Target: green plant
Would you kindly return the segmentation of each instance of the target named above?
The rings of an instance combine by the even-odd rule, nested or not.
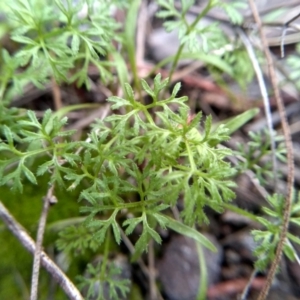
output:
[[[249,132],[249,137],[250,141],[246,145],[241,143],[237,144],[238,152],[237,150],[237,155],[240,155],[243,159],[237,167],[241,173],[247,170],[253,171],[263,187],[266,185],[270,179],[274,177],[272,166],[271,153],[272,153],[271,146],[271,138],[270,134],[266,129],[261,132]],[[276,158],[282,162],[286,162],[286,150],[283,143],[283,137],[273,133],[273,138],[277,144],[276,151]],[[281,174],[276,174],[277,177]]]
[[[69,137],[74,131],[63,131],[62,128],[67,121],[66,117],[60,120],[47,110],[41,123],[32,112],[28,110],[28,119],[18,121],[20,132],[16,139],[7,125],[3,129],[4,138],[0,147],[2,153],[1,174],[1,185],[10,184],[13,190],[22,191],[24,176],[33,184],[38,184],[38,177],[50,172],[50,183],[72,190],[82,183],[80,199],[89,204],[80,210],[84,213],[89,213],[84,225],[93,230],[93,238],[101,246],[109,230],[113,232],[115,240],[119,244],[121,240],[120,227],[126,227],[125,234],[130,235],[138,225],[142,223],[142,233],[136,243],[133,259],[137,259],[147,248],[150,238],[161,244],[161,239],[156,230],[157,225],[171,229],[192,237],[202,244],[213,250],[214,246],[203,236],[193,228],[194,224],[208,220],[204,213],[204,207],[208,206],[217,211],[222,211],[222,202],[231,200],[235,195],[230,188],[235,185],[229,179],[235,172],[224,158],[232,153],[229,149],[217,148],[216,144],[227,139],[226,130],[222,125],[211,132],[211,118],[207,117],[203,130],[199,128],[201,112],[189,122],[189,109],[184,103],[187,97],[175,98],[180,85],[175,86],[169,99],[159,100],[159,93],[169,82],[157,75],[154,81],[154,89],[150,88],[144,80],[141,84],[154,101],[146,106],[137,101],[130,86],[126,85],[127,95],[126,99],[113,96],[109,98],[113,109],[124,107],[128,108],[128,113],[121,115],[116,114],[96,123],[90,134],[90,142],[72,142]],[[167,208],[176,205],[179,195],[184,195],[185,206],[182,215],[189,227],[169,217]],[[68,246],[77,249],[79,244],[89,245],[84,234],[70,242],[68,228],[61,238],[68,240]],[[28,165],[34,157],[42,156],[44,162],[35,170]],[[157,109],[158,126],[148,111]],[[168,107],[172,104],[178,105],[179,114],[175,113]],[[133,216],[122,221],[122,213],[125,210]],[[74,153],[80,147],[82,155]],[[67,188],[66,180],[70,182]]]
[[[275,194],[268,198],[268,203],[271,207],[263,207],[263,211],[267,217],[257,217],[257,221],[262,224],[265,230],[253,230],[252,233],[256,242],[259,243],[254,252],[258,259],[256,262],[256,268],[261,271],[266,269],[270,262],[274,259],[275,255],[275,251],[279,241],[282,228],[284,213],[284,196]],[[300,244],[300,239],[296,236],[289,232],[283,249],[284,253],[290,260],[294,261],[298,258],[297,253],[292,244],[293,243]],[[290,222],[299,226],[300,224],[298,215],[300,207],[300,193],[297,200],[296,196],[292,206]]]
[[[242,15],[238,12],[237,8],[245,7],[245,3],[242,1],[233,1],[232,3],[228,4],[218,0],[210,0],[200,14],[191,22],[187,19],[187,14],[194,1],[181,1],[181,10],[178,10],[175,6],[173,0],[159,0],[158,3],[163,9],[157,13],[157,16],[163,18],[171,18],[163,23],[167,31],[178,30],[178,37],[180,41],[180,46],[172,61],[172,65],[170,73],[171,78],[180,60],[186,58],[197,58],[206,61],[208,60],[209,64],[229,73],[233,77],[236,69],[241,70],[238,65],[231,64],[229,68],[227,64],[224,63],[224,60],[219,60],[219,56],[210,54],[213,50],[225,47],[229,41],[229,37],[225,35],[217,22],[210,24],[211,25],[202,24],[201,21],[210,10],[216,7],[221,8],[226,11],[229,17],[234,24],[241,24],[243,20]],[[236,80],[240,78],[237,73]],[[199,58],[199,52],[201,53]]]
[[[88,287],[87,296],[88,298],[91,297],[98,300],[104,300],[108,298],[117,300],[121,297],[124,298],[128,294],[129,290],[130,281],[127,279],[119,280],[118,276],[120,273],[120,268],[115,267],[114,265],[110,265],[107,269],[103,269],[101,263],[99,263],[95,266],[91,265],[93,264],[88,264],[87,271],[89,278],[86,276],[78,276],[78,280],[81,282],[79,286],[83,289]]]
[[[105,58],[108,52],[113,52],[113,40],[118,39],[115,33],[118,28],[117,24],[113,19],[110,12],[111,6],[118,1],[110,1],[100,2],[94,5],[92,1],[79,1],[75,7],[70,0],[66,1],[44,2],[32,0],[20,1],[16,0],[8,5],[9,19],[13,28],[11,35],[12,40],[24,46],[12,56],[3,48],[2,53],[3,68],[1,68],[1,78],[0,97],[9,100],[16,93],[20,93],[22,89],[29,81],[42,89],[52,75],[59,82],[75,82],[79,85],[84,84],[90,88],[90,79],[86,76],[89,65],[93,64],[98,68],[103,80],[112,79],[110,70],[111,64],[107,59],[99,59],[99,56]],[[18,68],[26,66],[24,72],[17,72]],[[11,88],[4,92],[9,82],[13,83]]]
[[[218,211],[222,209],[222,203],[233,198],[235,194],[229,189],[235,185],[229,179],[235,172],[224,158],[232,153],[229,149],[217,148],[216,144],[227,139],[226,130],[222,125],[211,132],[211,117],[206,119],[204,128],[200,131],[198,127],[202,116],[200,112],[189,124],[188,108],[184,103],[187,97],[175,98],[180,85],[175,86],[171,96],[164,100],[159,100],[159,92],[167,85],[167,80],[162,80],[157,74],[153,91],[144,80],[142,84],[154,102],[144,105],[136,101],[131,86],[125,85],[129,96],[125,99],[114,96],[109,98],[113,109],[124,107],[129,108],[128,113],[121,115],[116,114],[96,123],[90,135],[91,142],[72,142],[67,139],[74,132],[61,130],[67,119],[53,118],[49,109],[45,114],[42,123],[38,121],[33,112],[28,111],[28,119],[17,122],[22,126],[18,140],[23,150],[18,149],[14,142],[13,135],[9,127],[5,126],[3,133],[7,143],[2,143],[0,148],[4,155],[1,166],[1,185],[10,183],[13,190],[22,191],[22,177],[25,176],[33,185],[38,183],[36,176],[43,176],[47,171],[51,173],[50,183],[59,185],[66,188],[65,180],[70,181],[68,189],[72,190],[85,180],[89,186],[81,190],[80,199],[88,202],[91,207],[85,207],[81,210],[90,214],[86,222],[87,226],[97,228],[97,232],[94,237],[102,244],[108,229],[112,227],[116,241],[120,243],[120,231],[116,220],[122,209],[133,211],[140,216],[125,221],[126,233],[130,234],[139,223],[143,223],[143,232],[136,246],[137,256],[141,254],[151,237],[160,243],[160,238],[153,228],[155,224],[176,229],[175,221],[168,218],[160,213],[169,207],[175,205],[180,194],[184,194],[185,208],[182,214],[187,224],[191,226],[198,222],[208,221],[203,210],[206,205]],[[27,163],[33,157],[48,154],[35,173],[27,167]],[[158,126],[149,112],[150,109],[161,109],[156,112],[160,125]],[[108,216],[107,220],[93,220],[94,216],[101,212]],[[178,104],[179,114],[175,113],[168,107],[172,104]],[[82,151],[82,156],[74,153],[79,146]],[[136,194],[134,202],[132,193]]]

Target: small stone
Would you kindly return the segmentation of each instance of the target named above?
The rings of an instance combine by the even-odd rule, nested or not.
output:
[[[163,257],[158,263],[159,276],[164,292],[170,300],[187,300],[196,299],[199,287],[200,279],[200,272],[198,254],[196,244],[193,239],[182,236],[174,236],[166,247]],[[216,253],[212,252],[204,247],[203,249],[208,275],[208,285],[212,285],[218,281],[220,273],[220,265],[222,257],[222,251],[215,238],[211,236],[206,235],[215,246],[218,249]]]

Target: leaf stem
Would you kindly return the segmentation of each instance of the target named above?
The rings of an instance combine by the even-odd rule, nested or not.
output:
[[[191,25],[188,25],[187,23],[187,29],[185,34],[186,36],[190,34],[196,26],[201,19],[205,16],[212,7],[213,5],[213,0],[209,0],[208,4],[207,5],[203,10],[197,17]],[[173,82],[172,81],[172,77],[174,73],[179,61],[183,50],[185,46],[185,43],[182,43],[177,51],[172,64],[171,69],[169,73],[169,83]]]
[[[200,281],[199,288],[197,296],[197,300],[205,300],[206,298],[207,292],[208,280],[207,267],[204,254],[203,251],[203,245],[202,247],[199,243],[195,243],[196,245],[198,255],[200,270]]]
[[[246,217],[253,221],[260,223],[257,216],[234,205],[228,204],[229,203],[225,203],[223,204],[224,208],[225,208],[238,214]]]
[[[103,258],[101,266],[101,271],[100,275],[101,281],[104,281],[106,277],[105,274],[106,274],[108,261],[109,250],[111,235],[111,229],[110,227],[107,231],[107,236],[106,234],[104,249]]]
[[[191,149],[190,148],[189,144],[187,140],[185,140],[186,150],[187,148],[188,156],[189,160],[193,175],[194,173],[194,172],[198,171],[197,170],[194,159],[192,153]]]

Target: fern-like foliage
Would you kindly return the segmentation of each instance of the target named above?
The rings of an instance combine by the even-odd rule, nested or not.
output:
[[[114,52],[113,41],[121,38],[114,34],[119,27],[111,15],[111,5],[120,5],[119,1],[94,1],[83,0],[77,1],[75,6],[71,0],[64,1],[57,0],[50,3],[46,0],[41,1],[33,0],[12,0],[8,6],[8,21],[12,30],[10,39],[19,44],[19,49],[11,55],[4,48],[0,59],[3,63],[0,73],[0,99],[5,96],[8,101],[21,92],[24,86],[30,82],[42,89],[52,76],[59,82],[75,82],[79,85],[85,84],[89,88],[91,83],[87,75],[90,64],[97,67],[103,80],[108,80],[112,78],[108,68],[113,65],[106,60],[99,60],[100,57],[105,58],[108,52]],[[14,83],[5,94],[3,93],[10,83]],[[21,72],[16,71],[21,67],[27,67]]]
[[[159,74],[154,81],[154,88],[150,89],[146,81],[142,81],[143,87],[153,100],[151,104],[145,105],[135,100],[134,94],[130,86],[126,85],[127,95],[125,99],[113,96],[108,99],[112,104],[113,110],[125,106],[128,112],[123,115],[116,114],[96,123],[90,135],[91,142],[81,142],[81,146],[84,150],[81,172],[66,174],[65,179],[71,181],[69,189],[73,189],[84,180],[90,182],[90,186],[81,192],[80,200],[84,200],[90,204],[82,208],[81,212],[89,214],[86,222],[87,226],[97,230],[94,236],[101,244],[104,240],[108,229],[112,229],[116,242],[120,243],[120,225],[126,227],[125,234],[131,234],[136,227],[141,225],[143,231],[136,243],[135,259],[146,249],[150,237],[160,244],[161,240],[155,229],[156,224],[174,229],[178,231],[185,231],[173,220],[163,215],[167,208],[176,204],[179,197],[183,194],[185,206],[182,215],[186,223],[191,226],[197,222],[208,221],[204,213],[204,207],[209,206],[218,211],[222,210],[222,203],[233,198],[234,194],[231,189],[235,184],[228,179],[235,173],[229,163],[225,162],[225,156],[232,154],[230,150],[212,146],[228,138],[225,127],[220,126],[216,131],[211,131],[211,118],[207,117],[202,130],[199,126],[202,117],[201,112],[190,121],[188,109],[184,103],[187,97],[176,98],[180,85],[175,86],[171,96],[164,100],[159,100],[159,93],[167,84],[167,80],[161,80]],[[134,212],[134,217],[129,218],[120,224],[118,217],[124,209]],[[170,103],[178,106],[178,113],[174,113],[169,107]],[[156,123],[149,111],[156,110]],[[100,214],[105,215],[105,219],[94,218]],[[195,237],[194,233],[190,234]]]
[[[249,60],[247,52],[238,40],[233,39],[234,34],[228,34],[229,22],[232,26],[241,25],[243,21],[243,17],[239,10],[247,7],[246,1],[231,1],[228,3],[218,0],[213,0],[207,1],[206,6],[203,7],[202,11],[193,18],[190,12],[190,8],[194,5],[195,1],[183,1],[179,4],[171,0],[159,0],[157,1],[161,8],[157,13],[157,16],[164,19],[164,26],[166,31],[170,32],[175,30],[178,31],[178,37],[180,44],[174,59],[172,69],[176,66],[181,59],[193,59],[200,60],[206,63],[211,73],[222,81],[220,74],[227,73],[237,81],[243,89],[253,79],[254,73],[251,61]],[[216,9],[223,9],[228,16],[229,21],[224,33],[224,26],[217,21],[213,22],[208,19],[204,19],[210,11]]]
[[[238,151],[235,153],[243,157],[243,161],[240,162],[238,166],[239,171],[243,172],[248,169],[253,171],[256,175],[262,185],[265,185],[268,179],[273,178],[272,162],[271,155],[272,152],[271,147],[271,141],[270,134],[268,130],[264,130],[261,132],[249,132],[250,141],[246,144],[237,143]],[[276,156],[279,161],[284,162],[286,161],[286,149],[283,142],[283,137],[273,133],[273,137],[277,145],[276,150]]]
[[[25,176],[33,185],[38,183],[37,177],[49,172],[51,176],[50,183],[67,186],[70,191],[80,185],[82,189],[79,200],[84,201],[85,205],[80,211],[88,215],[85,224],[93,233],[93,239],[100,244],[105,240],[108,230],[112,231],[117,243],[121,241],[120,227],[125,227],[125,234],[130,235],[137,227],[142,228],[142,232],[135,245],[134,259],[139,257],[146,248],[151,237],[160,244],[161,240],[155,226],[167,227],[190,236],[211,249],[215,248],[205,237],[191,227],[196,223],[209,222],[203,210],[207,206],[221,212],[224,201],[230,201],[235,195],[231,189],[235,184],[229,179],[235,172],[225,158],[232,153],[229,149],[217,148],[217,144],[228,139],[225,128],[221,126],[212,131],[212,118],[208,116],[201,127],[202,113],[193,117],[189,115],[189,108],[185,105],[186,97],[175,97],[181,86],[176,84],[169,98],[161,100],[159,95],[168,83],[168,79],[162,80],[158,74],[154,81],[154,87],[150,88],[146,81],[142,81],[142,85],[153,101],[149,104],[145,105],[135,100],[134,92],[127,83],[126,87],[127,95],[125,99],[113,96],[108,99],[114,109],[125,108],[128,113],[111,115],[102,121],[98,120],[90,134],[90,141],[72,142],[69,137],[73,133],[62,129],[67,122],[67,118],[59,119],[47,111],[41,123],[32,112],[28,112],[28,119],[19,121],[20,131],[17,140],[8,126],[4,126],[3,133],[5,138],[1,141],[0,150],[4,157],[0,165],[0,184],[10,184],[14,190],[22,190],[22,181]],[[187,226],[168,217],[166,213],[168,208],[175,205],[181,196],[185,200],[182,215]],[[31,158],[41,156],[45,161],[34,171],[27,166]],[[67,241],[76,237],[75,229],[68,229],[61,237]],[[90,242],[81,243],[77,240],[73,247],[90,246]],[[178,113],[173,112],[168,106],[177,105]],[[124,220],[124,211],[129,211],[133,214]],[[82,151],[80,155],[75,153],[79,146]],[[149,111],[155,111],[155,117],[151,115]],[[61,241],[61,246],[67,245]]]
[[[275,194],[267,198],[269,207],[263,207],[263,211],[267,217],[257,217],[257,221],[261,223],[264,229],[262,230],[251,230],[254,238],[258,245],[255,250],[254,253],[258,258],[255,264],[256,269],[261,270],[265,270],[275,257],[275,253],[282,229],[284,209],[284,197],[281,195]],[[286,241],[283,252],[290,260],[295,261],[297,253],[292,244],[295,243],[300,245],[300,238],[288,231]],[[300,227],[300,220],[299,216],[300,206],[300,194],[295,198],[293,202],[291,211],[290,222]]]
[[[121,273],[121,269],[113,264],[107,264],[105,272],[105,276],[101,276],[102,272],[102,261],[94,266],[93,264],[87,264],[86,276],[78,276],[77,278],[79,282],[79,287],[84,290],[85,288],[87,291],[86,295],[87,299],[100,300],[105,300],[109,299],[114,300],[125,299],[130,290],[130,279],[120,279],[119,274]]]
[[[95,232],[91,228],[87,228],[84,224],[77,225],[69,226],[59,233],[60,238],[57,241],[56,245],[59,250],[69,252],[74,250],[78,253],[83,253],[86,249],[90,249],[95,251],[99,248],[99,244],[94,237]]]
[[[75,131],[61,131],[62,127],[66,124],[68,118],[59,119],[53,116],[50,110],[46,111],[41,124],[32,111],[28,111],[28,120],[23,119],[17,122],[20,129],[20,134],[18,135],[8,126],[4,125],[2,129],[2,133],[4,137],[0,142],[0,151],[2,154],[2,158],[0,162],[0,185],[9,184],[12,186],[12,190],[21,192],[23,188],[23,178],[25,177],[33,184],[37,184],[37,176],[40,176],[48,172],[52,174],[50,182],[64,186],[64,182],[63,177],[65,173],[75,172],[68,168],[61,165],[62,160],[66,160],[70,165],[74,165],[80,158],[78,155],[74,154],[74,149],[77,148],[76,143],[66,141],[68,136],[72,135]],[[47,154],[51,156],[34,172],[28,166],[32,159],[45,156]],[[61,142],[58,142],[59,139],[66,139]]]
[[[196,2],[192,0],[186,1],[181,1],[179,9],[173,0],[157,0],[158,4],[161,6],[161,10],[157,14],[158,17],[168,19],[164,22],[164,26],[168,32],[175,30],[178,30],[178,36],[181,44],[185,44],[189,51],[195,52],[201,50],[207,52],[211,50],[220,48],[226,44],[226,39],[222,30],[217,22],[208,25],[207,22],[201,22],[201,19],[211,10],[217,7],[223,9],[228,15],[233,24],[242,24],[243,18],[237,8],[245,8],[245,4],[244,1],[233,1],[230,3],[225,3],[224,1],[214,0],[208,1],[206,6],[200,14],[191,22],[187,16],[190,9],[194,4]]]

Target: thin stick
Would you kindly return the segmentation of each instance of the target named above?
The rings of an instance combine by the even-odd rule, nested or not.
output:
[[[68,297],[72,300],[83,300],[82,296],[78,290],[70,280],[62,271],[51,259],[46,253],[42,251],[40,256],[41,258],[41,264],[48,272],[60,286]],[[0,200],[0,217],[5,224],[12,233],[30,253],[34,254],[36,249],[35,241],[29,236],[24,227],[21,226],[8,211]]]
[[[129,238],[127,237],[125,233],[121,227],[119,227],[120,229],[122,239],[124,243],[127,247],[131,254],[133,254],[135,250],[135,249]],[[138,263],[141,269],[146,276],[149,277],[149,271],[143,260],[140,258],[139,257]]]
[[[57,111],[62,108],[63,104],[62,106],[61,93],[60,88],[56,81],[54,77],[52,77],[52,91],[54,103],[55,110]]]
[[[122,239],[125,244],[132,255],[134,253],[135,249],[133,245],[129,239],[126,235],[123,229],[119,226],[121,234]],[[150,272],[144,262],[140,257],[137,261],[142,271],[147,278],[148,278],[152,275],[149,274]],[[163,300],[163,298],[159,290],[157,288],[156,290],[157,300]]]
[[[155,280],[155,266],[154,249],[154,245],[153,240],[152,238],[149,242],[148,261],[149,277],[148,277],[150,289],[150,299],[152,300],[156,300],[157,298],[157,292]]]
[[[139,14],[137,22],[136,43],[137,43],[136,52],[136,57],[137,65],[141,67],[144,63],[146,36],[146,30],[148,19],[147,1],[142,1],[140,7]]]
[[[276,155],[276,147],[275,143],[273,125],[272,121],[272,117],[269,100],[267,89],[265,83],[261,69],[252,46],[248,38],[245,34],[242,29],[237,29],[240,37],[248,53],[250,59],[253,65],[259,85],[264,105],[268,128],[270,135],[272,155],[272,164],[274,179],[274,186],[276,190],[277,184],[277,171],[278,169]]]
[[[34,256],[33,268],[32,272],[31,289],[30,300],[37,300],[38,290],[38,286],[39,274],[41,257],[42,247],[43,238],[45,229],[46,221],[50,204],[51,199],[53,196],[53,192],[54,186],[52,185],[48,190],[47,194],[44,198],[43,202],[44,202],[42,211],[39,223],[37,236],[36,245]]]
[[[246,285],[240,298],[240,300],[246,300],[250,289],[257,273],[257,270],[253,270],[253,271],[249,279],[247,284]]]
[[[249,4],[251,8],[254,19],[258,27],[261,41],[262,43],[264,52],[267,60],[269,73],[279,113],[280,114],[281,124],[285,140],[287,151],[288,179],[287,177],[288,189],[284,209],[282,229],[274,258],[267,276],[267,281],[259,295],[257,300],[262,300],[266,298],[276,272],[277,267],[280,262],[288,230],[289,223],[289,219],[291,210],[293,194],[294,176],[294,158],[292,142],[290,131],[286,116],[284,105],[280,95],[280,93],[271,55],[267,41],[265,36],[260,17],[258,13],[257,8],[253,0],[249,0]]]

